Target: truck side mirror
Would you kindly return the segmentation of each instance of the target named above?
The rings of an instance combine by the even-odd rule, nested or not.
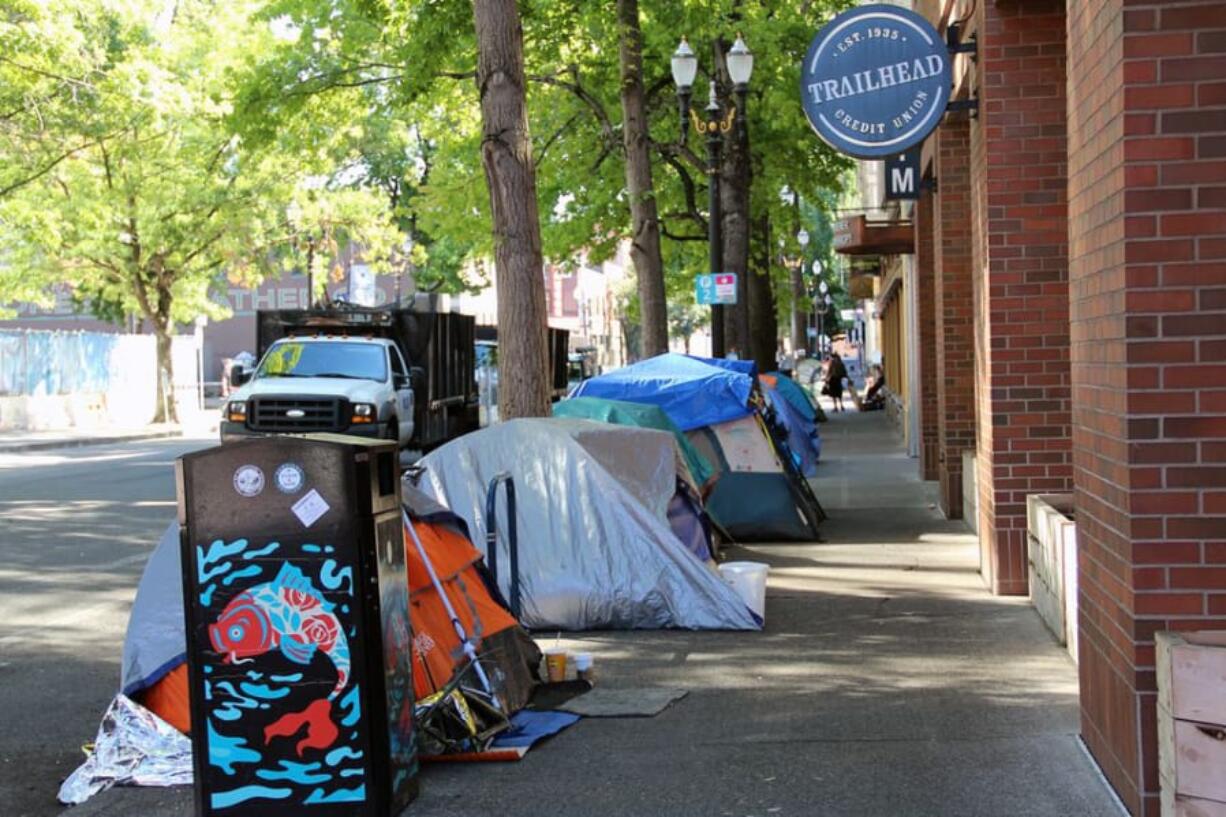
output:
[[[229,379],[231,388],[239,388],[250,380],[252,376],[252,372],[247,371],[244,367],[236,366],[231,369]]]
[[[409,370],[409,374],[410,384],[414,392],[420,393],[424,390],[426,382],[426,372],[422,367],[412,366]]]

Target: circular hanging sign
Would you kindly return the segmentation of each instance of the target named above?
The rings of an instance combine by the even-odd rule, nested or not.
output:
[[[809,122],[823,140],[844,154],[860,159],[878,159],[897,154],[919,143],[937,126],[948,102],[952,77],[950,55],[942,38],[927,20],[910,10],[896,6],[879,4],[860,6],[841,13],[819,31],[811,43],[801,73],[801,90],[804,109]]]

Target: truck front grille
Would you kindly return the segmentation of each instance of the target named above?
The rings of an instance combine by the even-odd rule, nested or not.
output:
[[[270,432],[292,432],[343,431],[348,424],[344,412],[344,400],[340,398],[274,397],[254,397],[251,402],[248,425],[253,431]]]

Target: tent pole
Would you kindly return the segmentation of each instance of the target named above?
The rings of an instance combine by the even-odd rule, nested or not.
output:
[[[407,512],[402,508],[402,518],[405,528],[409,533],[419,554],[425,565],[432,583],[440,597],[457,635],[460,639],[463,651],[473,662],[475,672],[482,686],[496,708],[501,709],[485,671],[478,659],[477,652],[440,580]]]

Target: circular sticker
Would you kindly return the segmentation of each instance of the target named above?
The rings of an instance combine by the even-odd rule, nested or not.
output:
[[[239,467],[235,472],[233,478],[233,484],[236,492],[245,497],[253,497],[259,495],[265,487],[265,476],[263,472],[258,466],[247,464]]]
[[[300,491],[303,486],[305,477],[301,467],[293,463],[285,463],[278,467],[274,475],[274,482],[279,491],[286,494],[294,494]]]

